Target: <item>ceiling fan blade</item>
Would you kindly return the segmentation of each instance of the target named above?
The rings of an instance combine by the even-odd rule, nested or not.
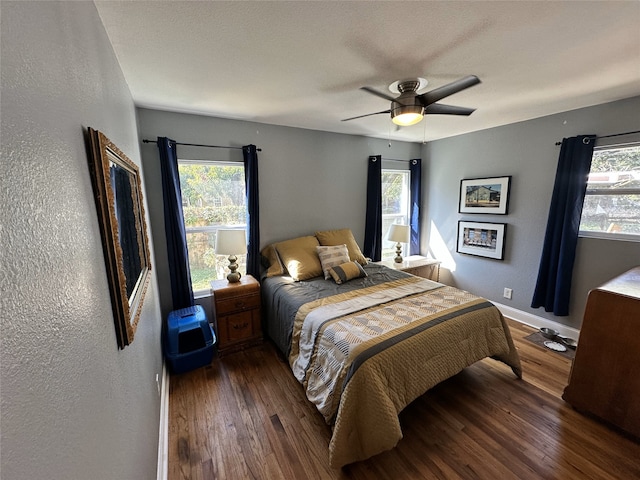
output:
[[[377,96],[390,101],[394,101],[397,99],[396,98],[383,92],[381,92],[371,87],[365,86],[360,88],[360,89]]]
[[[468,116],[472,114],[475,110],[475,109],[463,107],[447,105],[435,103],[428,105],[425,109],[424,114],[438,114],[459,115]]]
[[[354,117],[349,118],[341,120],[342,121],[348,121],[365,117],[374,115],[383,114],[390,114],[391,112],[390,110],[387,110],[383,111],[372,113]]]
[[[474,75],[470,75],[425,93],[421,95],[416,96],[423,104],[425,106],[432,104],[446,97],[461,91],[465,89],[480,83],[480,79]]]

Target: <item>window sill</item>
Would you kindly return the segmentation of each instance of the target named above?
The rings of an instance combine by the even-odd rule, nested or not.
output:
[[[199,291],[195,291],[193,292],[195,300],[204,298],[211,297],[212,295],[210,291],[211,290],[201,290]]]
[[[579,231],[578,236],[580,238],[593,238],[598,239],[619,241],[636,242],[640,242],[640,235],[630,234],[615,234],[604,232],[583,231]]]

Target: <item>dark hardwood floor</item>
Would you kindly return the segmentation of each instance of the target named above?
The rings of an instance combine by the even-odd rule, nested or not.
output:
[[[640,444],[598,421],[578,413],[560,398],[569,375],[570,360],[522,339],[534,330],[515,322],[508,321],[521,358],[524,374],[523,380],[516,379],[509,367],[488,358],[479,362],[434,388],[408,406],[400,415],[404,437],[394,449],[340,470],[329,469],[327,452],[330,430],[294,378],[287,364],[270,343],[212,361],[210,366],[170,378],[168,480],[192,479],[506,479],[640,479]]]

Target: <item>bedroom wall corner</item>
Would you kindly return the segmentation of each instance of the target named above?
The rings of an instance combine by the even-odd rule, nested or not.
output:
[[[420,144],[404,142],[389,142],[382,139],[326,132],[205,116],[138,108],[140,138],[154,140],[159,136],[166,136],[178,142],[230,146],[253,144],[262,149],[258,154],[259,162],[261,245],[305,235],[313,235],[316,230],[351,228],[359,245],[363,245],[365,224],[367,156],[381,154],[385,157],[400,159],[417,158],[420,154]],[[171,297],[164,229],[161,180],[157,146],[151,143],[142,145],[141,152],[148,189],[151,225],[155,243],[155,257],[163,316],[171,311]],[[196,160],[242,161],[241,150],[214,149],[178,146],[178,158]],[[209,302],[205,297],[196,301],[204,306]]]
[[[430,142],[423,146],[423,162],[427,211],[429,247],[442,262],[443,281],[531,315],[575,329],[580,329],[588,291],[640,263],[640,243],[580,238],[578,244],[569,317],[558,317],[541,309],[532,309],[530,305],[536,280],[559,152],[558,142],[564,137],[586,134],[606,135],[637,130],[640,96],[617,101]],[[508,215],[458,214],[460,179],[512,175],[511,191]],[[507,223],[505,259],[501,261],[456,253],[458,220]],[[505,299],[502,295],[504,287],[513,289],[513,299]]]

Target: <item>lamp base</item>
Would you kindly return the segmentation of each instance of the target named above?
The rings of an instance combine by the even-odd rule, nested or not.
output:
[[[227,276],[228,283],[236,283],[240,281],[241,277],[241,273],[237,272],[238,265],[237,263],[237,257],[234,255],[229,255],[228,259],[230,263],[229,266],[230,272]]]
[[[403,258],[401,254],[402,252],[402,247],[400,243],[397,243],[396,246],[396,256],[393,260],[397,263],[401,263],[403,262]]]

